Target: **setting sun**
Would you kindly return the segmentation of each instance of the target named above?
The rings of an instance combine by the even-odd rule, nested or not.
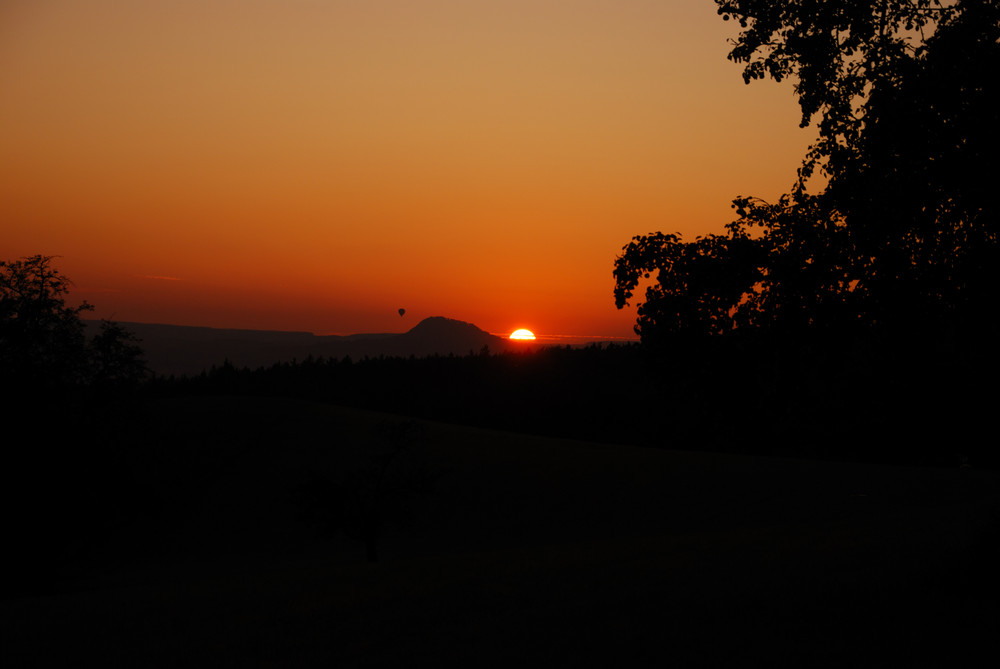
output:
[[[511,340],[535,340],[536,338],[534,334],[530,330],[524,329],[518,329],[511,334],[510,337]]]

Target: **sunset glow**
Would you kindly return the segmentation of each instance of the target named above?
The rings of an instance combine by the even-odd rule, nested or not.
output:
[[[0,4],[0,214],[4,259],[40,254],[60,256],[57,266],[76,283],[72,297],[96,305],[93,317],[156,323],[337,333],[402,331],[428,316],[445,315],[497,332],[524,318],[548,332],[586,332],[631,337],[635,311],[614,309],[612,262],[633,235],[660,229],[690,237],[722,230],[731,217],[730,199],[742,193],[771,198],[788,189],[812,132],[797,129],[799,113],[789,84],[743,85],[740,68],[725,59],[734,27],[721,21],[711,0],[588,2],[522,0],[494,3],[461,0],[316,2],[312,0],[89,0],[11,0]]]
[[[530,330],[524,329],[518,329],[513,332],[510,336],[510,340],[535,340],[536,338],[534,334]]]

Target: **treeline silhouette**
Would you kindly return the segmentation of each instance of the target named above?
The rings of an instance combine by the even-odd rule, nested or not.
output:
[[[979,435],[990,423],[992,394],[982,388],[997,368],[996,356],[984,357],[985,347],[965,346],[940,332],[926,332],[904,339],[877,341],[869,337],[819,332],[782,339],[771,334],[743,333],[723,337],[697,336],[675,341],[675,348],[628,345],[593,345],[581,348],[545,347],[532,352],[479,353],[457,356],[314,359],[251,369],[224,364],[193,377],[155,379],[145,387],[149,396],[230,395],[296,397],[414,417],[539,435],[677,449],[938,466],[996,466],[995,449]]]

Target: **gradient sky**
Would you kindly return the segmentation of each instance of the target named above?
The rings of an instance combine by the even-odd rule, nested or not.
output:
[[[72,297],[96,304],[95,316],[131,321],[338,333],[406,330],[427,315],[441,315],[475,323],[488,331],[631,336],[635,311],[614,309],[613,261],[633,235],[658,230],[693,236],[723,230],[734,195],[751,194],[772,198],[787,190],[814,131],[797,128],[799,116],[790,85],[765,82],[744,86],[740,67],[725,60],[734,26],[721,20],[709,0],[0,0],[0,258],[58,254],[58,267],[77,284]]]

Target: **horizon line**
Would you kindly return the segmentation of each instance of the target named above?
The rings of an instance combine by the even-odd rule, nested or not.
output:
[[[225,327],[206,325],[183,325],[174,323],[141,321],[119,320],[118,323],[133,323],[141,325],[161,325],[175,327],[186,327],[225,330],[242,330],[262,332],[274,332],[303,333],[315,336],[351,336],[371,334],[404,334],[404,332],[320,332],[305,330],[288,330],[269,328]],[[605,335],[591,334],[587,335],[575,334],[536,334],[536,341],[543,340],[577,340],[639,342],[641,338],[616,335]],[[509,332],[489,332],[487,333],[504,339],[509,339]],[[97,318],[85,318],[84,321],[92,321],[96,322],[105,319]]]

